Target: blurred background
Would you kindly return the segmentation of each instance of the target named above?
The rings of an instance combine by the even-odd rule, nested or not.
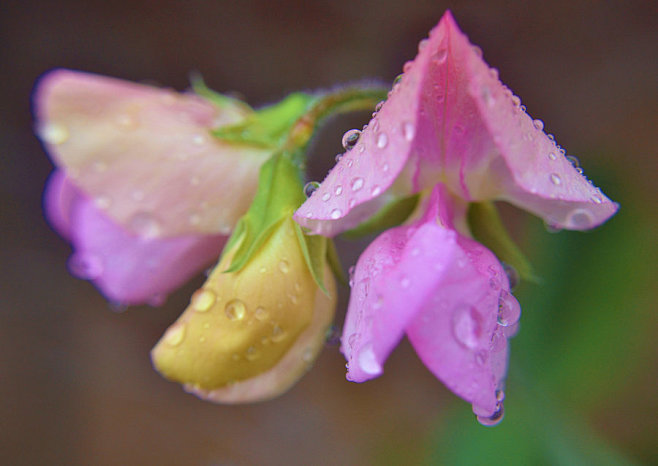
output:
[[[330,1],[61,1],[7,0],[0,5],[1,120],[0,216],[2,225],[0,295],[0,450],[7,464],[156,464],[160,465],[349,464],[657,464],[658,389],[656,235],[657,227],[658,25],[655,3],[635,1],[472,2]],[[391,82],[447,8],[505,82],[568,152],[579,157],[586,174],[622,207],[609,223],[589,233],[548,233],[539,220],[506,208],[515,235],[543,280],[540,284],[523,284],[517,294],[524,310],[520,334],[513,340],[504,422],[494,429],[478,425],[467,404],[450,393],[424,368],[406,341],[392,354],[382,378],[360,385],[345,381],[344,361],[336,346],[328,346],[311,372],[279,400],[248,406],[217,406],[198,400],[152,371],[148,351],[178,315],[203,277],[176,293],[161,308],[137,307],[115,313],[89,283],[72,278],[65,268],[70,249],[46,224],[41,213],[41,192],[52,165],[33,134],[29,95],[38,76],[57,66],[185,89],[191,69],[201,71],[211,89],[240,92],[253,106],[275,101],[294,90],[323,88],[370,78]],[[332,121],[314,143],[312,167],[318,180],[339,150],[342,132],[366,123],[367,115],[355,115]],[[363,244],[341,243],[345,267],[353,264]],[[348,291],[343,288],[337,323],[342,323]]]

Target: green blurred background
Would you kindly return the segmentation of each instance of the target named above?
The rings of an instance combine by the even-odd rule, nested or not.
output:
[[[0,448],[5,464],[148,464],[233,465],[256,464],[658,464],[656,268],[657,194],[658,25],[655,2],[590,1],[520,2],[283,1],[6,1],[0,5],[1,121],[2,167],[0,173],[2,236],[0,251]],[[359,385],[344,381],[344,362],[336,346],[326,348],[313,370],[286,395],[271,402],[247,406],[217,406],[200,401],[159,377],[151,368],[148,351],[184,307],[201,276],[159,308],[137,307],[122,313],[113,312],[91,285],[68,276],[65,263],[70,250],[48,227],[41,214],[41,189],[52,166],[33,135],[29,96],[36,77],[54,67],[66,67],[185,89],[189,70],[199,70],[213,89],[240,92],[254,105],[275,101],[293,90],[322,88],[369,78],[391,82],[447,8],[451,8],[460,25],[527,107],[570,153],[579,157],[587,175],[621,206],[618,216],[591,233],[548,233],[540,221],[510,208],[504,210],[517,238],[532,261],[543,282],[521,285],[518,295],[523,307],[521,332],[513,341],[504,422],[494,429],[478,425],[467,404],[449,393],[421,364],[406,341],[393,353],[381,378]],[[318,180],[339,150],[342,131],[366,123],[364,114],[331,121],[314,144],[312,167]],[[363,243],[343,243],[345,266],[353,263]],[[347,293],[343,288],[338,323],[343,319]]]

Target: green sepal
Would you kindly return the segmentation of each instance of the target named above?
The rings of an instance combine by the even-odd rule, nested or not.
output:
[[[306,113],[316,98],[310,95],[302,93],[293,93],[277,103],[252,112],[240,123],[225,126],[212,130],[212,134],[219,139],[229,142],[276,149],[280,148],[288,137],[291,129],[300,117]]]
[[[339,282],[344,285],[348,285],[348,278],[344,272],[337,250],[334,241],[328,237],[327,246],[327,262]]]
[[[514,267],[518,272],[522,279],[528,280],[534,282],[539,281],[530,263],[523,253],[512,239],[504,226],[497,209],[493,202],[482,202],[480,203],[470,203],[468,211],[468,223],[474,238],[487,247],[502,261]]]
[[[281,222],[292,215],[294,211],[305,199],[301,182],[299,170],[292,160],[292,155],[279,152],[272,156],[260,169],[258,189],[249,210],[240,220],[226,246],[223,251],[228,251],[241,239],[240,244],[229,267],[225,272],[235,272],[241,269]]]
[[[317,235],[306,235],[295,221],[294,226],[295,232],[301,248],[306,263],[316,283],[325,294],[329,297],[329,293],[326,288],[324,282],[324,269],[327,262],[327,238]]]
[[[239,99],[224,95],[213,90],[207,87],[200,73],[191,73],[190,78],[191,85],[193,92],[207,100],[217,107],[222,108],[233,106],[237,107],[246,114],[252,113],[255,111],[247,103]]]
[[[415,194],[410,196],[401,198],[396,198],[384,205],[380,210],[367,220],[355,228],[347,231],[342,236],[347,239],[357,239],[375,233],[397,226],[404,222],[412,213],[415,209],[419,200],[419,194]]]

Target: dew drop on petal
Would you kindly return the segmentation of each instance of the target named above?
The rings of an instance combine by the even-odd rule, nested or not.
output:
[[[351,187],[352,191],[356,191],[360,190],[363,187],[364,183],[364,179],[360,177],[358,177],[353,179],[351,183]]]
[[[454,312],[452,321],[453,325],[453,334],[458,343],[470,349],[477,347],[481,330],[480,325],[480,317],[472,306],[461,306]]]
[[[152,238],[158,236],[161,230],[160,222],[150,213],[146,212],[138,212],[132,216],[129,222],[130,229],[139,235],[148,238]]]
[[[164,336],[164,342],[169,345],[174,347],[180,345],[185,338],[186,328],[185,324],[175,324],[168,329]]]
[[[339,209],[333,209],[330,214],[332,219],[337,219],[341,217],[342,213],[343,212]]]
[[[47,123],[39,128],[38,131],[39,136],[47,143],[50,144],[57,145],[65,143],[70,137],[69,131],[67,127],[63,125],[54,123]]]
[[[579,159],[575,156],[571,155],[567,155],[566,158],[574,168],[579,169],[580,167],[580,163]]]
[[[192,137],[192,141],[195,145],[200,146],[204,144],[206,140],[204,136],[200,134],[197,134]]]
[[[336,196],[340,196],[341,195],[343,190],[342,185],[337,185],[334,191]]]
[[[241,320],[245,317],[246,313],[246,307],[243,301],[239,299],[233,299],[226,303],[225,309],[225,313],[228,319],[232,321],[237,321]]]
[[[319,187],[320,183],[316,181],[309,181],[311,182],[307,182],[304,186],[304,193],[307,198],[311,196]]]
[[[516,268],[511,265],[506,263],[502,263],[503,269],[509,281],[509,286],[510,290],[514,290],[520,282],[520,276]]]
[[[358,362],[360,369],[364,372],[368,374],[378,374],[382,371],[381,365],[377,362],[375,354],[373,348],[372,343],[368,343],[360,350],[358,358]]]
[[[483,54],[482,50],[479,46],[475,45],[473,45],[472,48],[473,52],[480,58],[482,58]]]
[[[533,119],[533,125],[536,129],[540,131],[543,130],[544,126],[544,125],[543,121],[539,119],[535,119],[534,121]]]
[[[521,99],[517,96],[516,95],[512,95],[511,99],[515,107],[520,107],[521,103]]]
[[[376,146],[380,149],[382,149],[386,147],[388,143],[388,137],[386,133],[383,132],[378,134],[376,141]]]
[[[283,273],[286,274],[289,272],[290,268],[290,266],[287,260],[281,260],[278,265],[279,270]]]
[[[513,325],[519,321],[521,313],[521,308],[516,298],[508,292],[504,290],[500,293],[499,299],[498,316],[497,320],[499,325],[506,327]]]
[[[480,424],[486,426],[494,426],[498,424],[503,420],[504,416],[504,408],[502,402],[498,402],[496,406],[496,411],[490,416],[485,416],[477,415],[477,419]]]
[[[557,159],[557,155],[553,152],[551,152],[548,154],[548,158],[552,161],[555,161]]]
[[[255,309],[254,314],[254,316],[256,320],[260,321],[264,321],[269,317],[269,313],[268,312],[264,307],[260,306],[259,306]]]
[[[359,140],[361,133],[361,131],[357,129],[351,129],[344,133],[342,140],[342,144],[345,150],[350,150],[356,145]]]
[[[552,173],[549,178],[552,183],[557,186],[561,185],[561,177],[556,173]]]
[[[338,153],[340,154],[336,154],[335,158],[335,162],[338,163],[339,163],[342,158],[344,154],[342,153]]]
[[[325,192],[322,196],[321,198],[323,202],[327,202],[331,197],[331,194],[329,192]]]
[[[272,342],[277,343],[283,341],[287,336],[287,332],[278,325],[274,325],[270,338]]]
[[[102,258],[96,254],[86,253],[75,253],[68,259],[68,266],[70,273],[79,278],[87,280],[94,280],[102,275],[104,268],[104,264]]]
[[[208,311],[215,303],[217,298],[215,293],[211,289],[203,289],[203,288],[196,291],[193,295],[191,300],[192,308],[197,312],[203,313]]]
[[[371,193],[371,195],[374,196],[376,196],[380,194],[381,193],[381,189],[380,186],[376,185],[372,188]]]
[[[584,209],[575,209],[569,213],[566,220],[567,227],[575,229],[587,229],[593,226],[594,220],[592,214],[588,211]]]
[[[441,63],[445,62],[445,61],[447,57],[447,48],[443,47],[438,50],[434,56],[435,61],[440,64]]]
[[[601,197],[597,195],[593,195],[591,199],[594,203],[599,204],[601,204],[603,201]]]
[[[408,142],[412,141],[415,135],[415,126],[410,122],[404,122],[402,125],[402,132],[404,137]]]
[[[249,361],[253,361],[259,358],[260,357],[260,353],[256,347],[252,345],[248,347],[245,353],[245,358]]]

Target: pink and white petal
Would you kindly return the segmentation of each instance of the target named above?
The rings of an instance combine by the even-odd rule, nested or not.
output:
[[[499,391],[502,387],[507,365],[507,339],[504,334],[504,326],[515,325],[520,315],[520,309],[516,300],[509,292],[509,282],[501,265],[492,253],[475,241],[459,235],[457,248],[441,282],[406,329],[408,337],[424,364],[455,394],[472,403],[477,414],[486,417],[494,415],[499,407]]]
[[[75,251],[69,262],[71,272],[81,278],[91,280],[109,301],[124,304],[136,304],[157,302],[215,261],[221,251],[226,239],[223,235],[189,235],[167,238],[137,236],[125,230],[96,208],[93,202],[80,194],[71,209],[72,243]]]
[[[34,106],[38,133],[56,164],[86,194],[115,221],[133,233],[141,234],[146,215],[152,219],[148,226],[156,237],[173,237],[192,233],[227,234],[247,208],[255,192],[259,168],[268,153],[262,149],[227,144],[213,138],[209,131],[216,126],[241,121],[238,108],[219,109],[199,97],[95,75],[65,70],[56,70],[44,76],[35,89]]]
[[[472,46],[448,12],[420,45],[418,56],[405,66],[405,72],[378,113],[363,132],[357,145],[346,153],[317,190],[295,214],[296,221],[317,233],[332,236],[355,226],[382,206],[381,193],[409,194],[434,185],[438,181],[446,183],[452,192],[469,201],[503,199],[535,213],[554,226],[575,229],[588,229],[601,223],[617,211],[617,205],[608,199],[571,165],[553,141],[542,130],[543,124],[530,118],[520,106],[520,101],[498,80],[497,73],[482,60],[479,48]]]
[[[348,379],[358,383],[381,375],[384,362],[402,337],[408,324],[420,310],[442,280],[446,265],[450,263],[452,253],[456,245],[454,232],[447,231],[434,223],[426,223],[419,226],[404,226],[395,228],[380,235],[364,252],[359,259],[354,272],[352,290],[346,320],[344,326],[341,350],[348,360]]]
[[[55,170],[51,174],[46,184],[43,195],[43,206],[46,217],[52,228],[60,235],[67,240],[70,240],[72,234],[70,221],[71,215],[71,209],[80,193],[61,170]]]

